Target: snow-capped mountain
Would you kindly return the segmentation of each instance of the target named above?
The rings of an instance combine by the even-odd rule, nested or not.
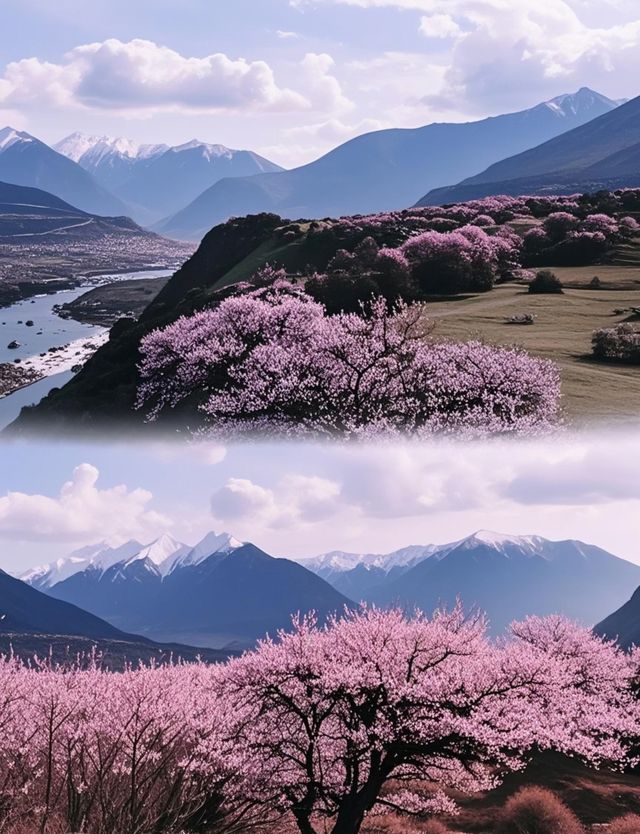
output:
[[[104,216],[120,216],[127,213],[124,203],[107,191],[90,173],[72,159],[58,152],[26,131],[20,131],[10,127],[0,128],[0,181],[16,185],[38,188],[50,193],[83,211]]]
[[[197,544],[191,548],[184,554],[174,560],[172,565],[171,570],[176,570],[182,567],[197,565],[216,553],[229,552],[242,546],[243,543],[238,540],[230,534],[226,533],[218,534],[214,532],[210,532]]]
[[[147,159],[160,154],[167,150],[169,146],[165,144],[139,144],[125,137],[93,136],[76,132],[64,138],[53,146],[55,150],[87,168],[93,166],[109,157],[125,157],[131,159]]]
[[[482,198],[498,194],[518,195],[547,194],[572,194],[637,186],[640,181],[640,96],[625,103],[614,102],[616,106],[576,125],[570,130],[564,130],[552,138],[514,154],[510,154],[454,184],[430,190],[416,205],[438,205]],[[584,108],[595,97],[596,108],[601,98],[591,91],[584,89],[576,93],[575,100],[585,103]],[[572,103],[562,103],[563,112],[571,114]]]
[[[112,564],[103,571],[92,564],[43,590],[53,598],[74,604],[119,627],[164,640],[169,637],[192,645],[218,648],[229,645],[246,647],[266,633],[289,627],[293,614],[315,611],[321,620],[330,613],[341,611],[350,601],[317,575],[294,562],[270,556],[249,543],[241,543],[229,534],[208,533],[195,547],[187,547],[166,534],[129,558]]]
[[[191,551],[192,547],[177,540],[169,534],[164,534],[148,545],[141,548],[129,558],[119,563],[126,567],[135,562],[147,563],[156,568],[161,576],[168,574],[173,568],[174,564]]]
[[[194,139],[176,146],[161,144],[139,144],[127,138],[103,136],[91,136],[76,132],[66,137],[55,145],[56,150],[76,162],[106,188],[111,190],[127,203],[133,216],[138,222],[147,223],[162,216],[172,209],[182,208],[202,191],[223,177],[243,176],[283,170],[278,166],[251,151],[231,149],[221,144],[213,144]]]
[[[145,545],[134,539],[116,547],[109,546],[105,541],[75,550],[66,557],[30,569],[18,576],[21,580],[41,590],[46,590],[80,573],[87,572],[96,580],[111,569],[111,581],[118,577],[126,576],[127,570],[137,562],[137,567],[145,566],[162,578],[180,567],[198,564],[214,553],[227,552],[243,545],[230,534],[210,532],[194,546],[179,541],[169,534],[165,534]]]
[[[19,131],[11,127],[6,127],[0,130],[0,153],[6,150],[13,145],[17,143],[22,143],[27,144],[33,142],[34,138],[24,131]]]
[[[382,568],[388,570],[394,567],[403,567],[414,564],[434,552],[436,545],[412,545],[387,554],[369,553],[357,553],[341,551],[333,551],[313,557],[308,557],[300,560],[307,567],[320,575],[337,573],[350,570],[359,565],[370,567]]]
[[[640,583],[640,566],[618,558],[595,546],[572,540],[554,542],[539,536],[517,536],[481,530],[452,543],[415,547],[385,555],[331,553],[301,562],[324,578],[339,591],[354,600],[374,603],[382,606],[398,604],[410,610],[417,607],[429,612],[442,603],[451,607],[459,597],[467,609],[476,608],[486,611],[494,630],[500,631],[512,620],[531,614],[561,613],[591,625],[628,599],[629,589]]]
[[[560,95],[542,104],[560,118],[568,119],[579,118],[585,114],[590,115],[597,113],[610,111],[612,104],[617,105],[625,101],[614,101],[587,87],[583,87],[574,93]]]
[[[181,208],[187,205],[206,189],[224,178],[246,177],[258,174],[279,172],[284,169],[250,150],[231,149],[219,144],[211,144],[195,139],[170,148],[163,153],[152,158],[136,162],[128,179],[113,190],[124,200],[151,218],[159,219],[172,211],[172,206]]]
[[[73,552],[67,557],[28,570],[19,577],[28,584],[40,590],[45,590],[62,581],[90,567],[102,571],[121,561],[129,559],[141,550],[143,545],[135,540],[131,540],[117,547],[110,547],[104,542],[82,548]]]
[[[372,588],[388,579],[391,575],[396,576],[433,554],[437,549],[437,545],[411,545],[388,554],[366,553],[360,554],[341,551],[332,551],[318,556],[299,559],[300,563],[327,581],[342,593],[352,599],[363,599]]]

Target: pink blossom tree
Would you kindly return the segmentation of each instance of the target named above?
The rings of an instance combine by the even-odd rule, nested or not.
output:
[[[292,631],[261,643],[256,650],[219,665],[187,664],[142,667],[113,674],[93,663],[58,669],[48,662],[26,666],[11,658],[0,659],[0,831],[90,831],[94,834],[242,832],[292,816],[302,834],[357,834],[366,815],[393,810],[415,815],[456,811],[447,789],[469,792],[490,789],[509,771],[523,766],[532,750],[554,749],[596,765],[633,763],[638,743],[638,652],[627,655],[563,618],[532,618],[513,625],[509,639],[489,640],[482,616],[466,618],[460,609],[408,616],[397,610],[360,609],[319,628],[311,617],[296,621]]]
[[[401,434],[528,432],[548,429],[558,417],[559,379],[554,365],[513,348],[500,348],[476,342],[454,343],[432,341],[423,305],[400,305],[391,311],[383,299],[372,300],[367,315],[347,314],[327,316],[323,307],[289,285],[276,283],[272,287],[223,301],[219,305],[154,332],[143,340],[138,405],[147,408],[150,419],[196,397],[208,427],[219,433],[304,434],[362,436],[376,433]]]
[[[266,802],[294,816],[301,834],[327,830],[334,834],[357,834],[366,815],[390,809],[409,814],[453,813],[456,807],[444,790],[477,791],[494,788],[503,773],[523,767],[531,750],[552,748],[594,763],[623,763],[627,754],[626,739],[638,722],[638,705],[630,689],[634,671],[628,656],[561,618],[533,619],[514,625],[512,637],[501,643],[489,642],[482,617],[465,618],[460,607],[451,612],[437,611],[430,619],[418,613],[408,619],[399,611],[360,610],[320,628],[309,618],[297,622],[294,632],[262,643],[256,651],[228,664],[222,679],[229,710],[243,716],[236,730],[236,745],[244,757],[247,776]],[[411,788],[417,781],[433,789],[417,793]]]

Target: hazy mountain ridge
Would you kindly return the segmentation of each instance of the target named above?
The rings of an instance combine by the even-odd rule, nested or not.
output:
[[[55,598],[74,603],[121,628],[164,641],[175,641],[217,648],[232,645],[249,645],[266,633],[290,626],[291,616],[313,610],[322,618],[349,605],[350,601],[322,579],[296,562],[271,557],[250,543],[243,543],[228,534],[209,533],[193,548],[165,535],[126,558],[113,562],[113,549],[95,552],[84,566],[75,556],[66,560],[62,569],[56,564],[48,571],[27,571],[22,578],[32,584],[39,582],[42,589]],[[48,582],[58,575],[63,578],[43,585],[43,575]]]
[[[397,604],[410,611],[417,607],[429,613],[441,604],[451,608],[459,598],[467,610],[480,609],[487,613],[493,632],[500,632],[513,620],[527,616],[560,613],[591,626],[627,599],[630,588],[640,585],[640,567],[596,547],[576,540],[552,541],[540,536],[517,536],[481,531],[444,545],[410,546],[387,554],[332,552],[315,557],[293,560],[272,557],[252,544],[240,542],[228,533],[210,533],[192,548],[166,535],[117,562],[112,549],[89,552],[73,556],[62,565],[56,563],[48,574],[41,569],[23,574],[24,581],[38,585],[53,597],[78,605],[126,631],[141,633],[154,639],[217,647],[249,645],[260,636],[287,627],[293,614],[316,610],[320,618],[361,601],[386,607]],[[131,541],[122,548],[135,549]]]
[[[127,209],[124,203],[96,182],[94,178],[77,163],[56,151],[29,133],[6,127],[0,130],[0,181],[44,190],[88,213],[104,216],[118,216],[127,214]]]
[[[103,186],[111,191],[126,204],[136,220],[149,223],[185,206],[203,191],[223,177],[249,176],[260,173],[283,171],[281,167],[251,151],[231,149],[223,145],[204,142],[196,139],[174,146],[163,144],[138,144],[126,138],[103,136],[87,136],[81,133],[74,133],[57,143],[55,149],[74,160]]]
[[[436,205],[500,194],[516,195],[533,194],[563,194],[639,185],[640,181],[640,96],[585,124],[519,154],[510,156],[463,180],[457,184],[429,191],[416,205]]]
[[[480,530],[471,536],[446,545],[425,547],[424,555],[411,564],[390,554],[361,560],[354,565],[351,560],[329,559],[329,568],[325,557],[305,562],[339,590],[355,599],[384,606],[398,604],[408,609],[418,607],[428,612],[441,604],[452,606],[459,597],[466,607],[487,611],[493,630],[500,631],[512,620],[531,614],[561,613],[592,626],[625,600],[630,587],[640,584],[640,566],[619,558],[595,546],[572,540],[554,542],[539,536],[511,536]]]
[[[607,639],[614,640],[625,649],[629,649],[633,646],[640,646],[640,585],[634,592],[630,599],[596,625],[594,631],[601,636]]]
[[[505,157],[534,146],[617,107],[618,103],[584,87],[576,93],[563,95],[525,110],[467,123],[436,123],[413,129],[391,129],[365,134],[348,141],[311,163],[285,172],[222,180],[199,195],[190,205],[154,226],[160,233],[179,238],[198,239],[212,226],[231,217],[268,211],[292,218],[316,218],[399,209],[412,205],[425,190],[449,181],[462,179]]]

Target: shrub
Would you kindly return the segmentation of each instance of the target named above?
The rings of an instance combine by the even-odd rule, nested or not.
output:
[[[623,217],[619,222],[619,230],[621,235],[625,237],[632,237],[640,232],[640,226],[634,217]]]
[[[599,276],[594,276],[589,283],[589,287],[593,289],[601,289],[602,287],[602,282]]]
[[[480,227],[486,227],[496,225],[492,217],[488,215],[478,215],[472,221],[473,225]]]
[[[350,313],[360,311],[364,305],[369,304],[372,298],[380,294],[380,286],[373,276],[367,275],[334,272],[327,275],[317,274],[309,278],[305,284],[305,290],[311,298],[323,305],[328,314]]]
[[[421,290],[427,294],[453,294],[472,291],[484,291],[491,288],[498,271],[510,265],[515,258],[515,241],[520,238],[508,236],[490,236],[477,226],[469,225],[449,234],[431,231],[412,237],[400,248],[411,266],[412,274]]]
[[[575,216],[567,212],[555,212],[548,215],[543,222],[543,229],[552,242],[558,242],[564,240],[570,232],[577,229],[579,221]]]
[[[548,270],[543,270],[538,272],[533,280],[529,283],[528,292],[536,294],[550,294],[563,292],[562,283],[554,273]]]
[[[607,834],[639,834],[640,830],[640,815],[632,814],[628,814],[612,821],[607,831]]]
[[[614,360],[628,362],[635,364],[640,364],[640,329],[630,323],[622,323],[610,328],[604,328],[594,331],[592,338],[592,350],[594,357],[604,360]]]
[[[502,834],[584,834],[584,829],[575,815],[556,795],[547,789],[532,786],[522,788],[508,800],[500,815],[499,830]]]
[[[401,248],[412,268],[412,274],[422,291],[427,294],[453,294],[469,291],[473,277],[472,260],[472,243],[458,232],[447,233],[427,232],[410,239]]]
[[[550,247],[552,242],[542,227],[535,227],[526,232],[523,239],[523,245],[525,253],[530,254],[537,254]]]

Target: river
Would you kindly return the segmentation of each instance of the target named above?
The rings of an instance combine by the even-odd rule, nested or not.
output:
[[[124,280],[154,278],[172,275],[171,271],[164,269],[143,271],[100,276],[100,280],[92,279],[89,283],[74,289],[23,300],[5,308],[0,308],[0,363],[11,362],[17,358],[21,359],[46,352],[50,348],[104,332],[104,328],[79,322],[72,319],[61,319],[53,310],[54,306],[68,303],[98,285]],[[8,396],[0,398],[0,431],[17,417],[22,407],[39,402],[52,388],[62,386],[72,377],[72,373],[68,371],[49,376]],[[13,349],[7,348],[12,341],[20,342],[20,347]],[[33,321],[33,326],[27,326],[26,321]]]

